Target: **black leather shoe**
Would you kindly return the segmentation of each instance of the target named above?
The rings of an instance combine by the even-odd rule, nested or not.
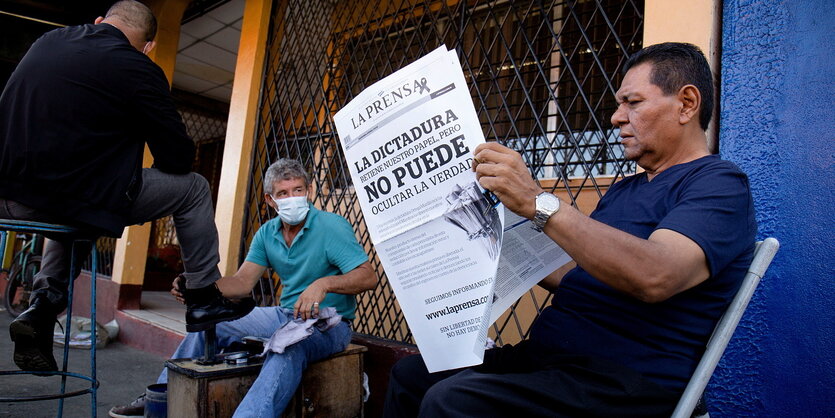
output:
[[[10,335],[15,344],[13,361],[22,371],[41,371],[46,372],[59,370],[53,354],[53,330],[57,315],[56,309],[49,305],[36,300],[33,304],[10,324],[9,329]]]
[[[222,296],[215,284],[206,287],[197,289],[181,289],[185,299],[187,308],[186,315],[186,331],[191,332],[197,332],[206,330],[218,323],[238,319],[246,315],[254,309],[255,301],[251,298],[244,299],[239,302],[234,302]]]

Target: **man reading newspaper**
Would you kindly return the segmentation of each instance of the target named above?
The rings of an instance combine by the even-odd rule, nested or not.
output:
[[[391,417],[416,416],[669,416],[695,367],[715,324],[738,289],[752,257],[756,227],[747,177],[733,164],[709,153],[705,134],[713,109],[712,75],[703,54],[693,44],[671,43],[649,46],[629,58],[621,87],[616,94],[618,106],[610,121],[619,130],[626,156],[645,170],[612,185],[590,217],[549,193],[542,193],[519,154],[496,143],[483,144],[474,149],[476,175],[481,185],[494,193],[509,210],[529,219],[577,262],[551,273],[540,285],[555,292],[553,300],[534,323],[528,341],[487,351],[481,366],[429,374],[419,356],[404,358],[393,368],[384,415]]]

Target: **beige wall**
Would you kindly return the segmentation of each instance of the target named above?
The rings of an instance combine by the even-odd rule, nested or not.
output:
[[[258,109],[258,99],[260,91],[262,70],[268,34],[271,0],[248,0],[245,4],[244,14],[231,100],[226,139],[224,150],[215,219],[219,234],[220,270],[223,275],[233,274],[237,269],[247,189]]]
[[[684,1],[666,0],[645,0],[644,36],[643,41],[644,46],[671,41],[691,43],[700,47],[707,56],[712,66],[717,63],[719,42],[718,19],[720,12],[721,2],[714,0],[688,0]]]

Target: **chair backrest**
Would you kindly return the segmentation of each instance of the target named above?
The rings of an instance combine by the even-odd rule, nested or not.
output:
[[[723,316],[719,320],[706,347],[706,350],[673,413],[672,418],[689,418],[701,397],[708,382],[731,338],[756,288],[771,262],[779,247],[779,242],[773,238],[768,238],[763,241],[757,242],[752,263],[745,276],[742,285]]]

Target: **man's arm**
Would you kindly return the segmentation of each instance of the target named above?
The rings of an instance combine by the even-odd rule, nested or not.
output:
[[[252,290],[267,268],[252,262],[245,261],[234,275],[223,277],[215,282],[223,296],[230,299],[239,299],[249,297]],[[178,276],[172,283],[172,288],[170,292],[174,297],[182,303],[185,303],[183,296],[179,289],[179,282],[182,276]]]
[[[541,287],[551,292],[556,291],[566,273],[575,267],[576,267],[577,263],[572,260],[560,267],[556,270],[548,275],[541,281],[537,284]]]
[[[544,232],[554,240],[594,277],[645,302],[659,302],[697,285],[709,277],[709,270],[704,252],[694,241],[675,231],[664,229],[655,230],[646,241],[587,217],[571,206],[566,205],[565,212],[561,209],[546,225]]]
[[[646,302],[660,302],[680,292],[695,286],[710,277],[705,253],[695,242],[680,233],[664,229],[655,230],[646,241],[592,219],[568,204],[561,202],[561,208],[546,224],[544,232],[569,254],[575,262],[595,277],[611,286]],[[478,145],[475,151],[476,160],[473,167],[481,185],[495,193],[506,207],[521,216],[531,219],[535,211],[535,197],[542,189],[536,184],[518,153],[496,143]]]
[[[238,299],[250,296],[251,291],[265,272],[266,267],[249,261],[245,261],[234,275],[222,277],[216,283],[223,296],[232,299]]]
[[[294,306],[294,317],[299,317],[307,319],[312,316],[318,316],[319,310],[318,304],[324,299],[327,293],[334,293],[350,295],[354,295],[367,290],[373,289],[376,285],[377,279],[373,269],[368,260],[347,273],[340,275],[329,276],[318,279],[309,285],[299,296]]]

